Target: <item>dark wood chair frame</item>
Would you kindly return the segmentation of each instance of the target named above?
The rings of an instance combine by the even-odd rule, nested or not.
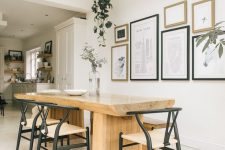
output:
[[[164,109],[159,109],[144,111],[138,111],[128,112],[127,115],[134,115],[136,119],[146,138],[147,144],[147,150],[153,150],[152,145],[151,136],[145,127],[140,118],[140,115],[146,114],[161,113],[168,113],[167,122],[164,139],[164,147],[159,148],[161,149],[166,150],[172,150],[166,146],[170,146],[170,142],[169,142],[172,131],[174,131],[175,137],[175,138],[177,141],[176,146],[176,150],[181,150],[181,146],[180,141],[178,129],[176,120],[180,110],[181,112],[182,108],[166,108]],[[140,144],[141,143],[133,143],[124,145],[123,143],[123,139],[122,137],[123,133],[121,132],[119,136],[119,150],[123,150],[123,148]],[[171,122],[172,119],[172,124]]]
[[[33,150],[33,147],[34,139],[36,139],[40,136],[38,136],[38,132],[40,129],[40,128],[36,126],[37,121],[40,116],[41,112],[37,113],[33,120],[32,124],[32,128],[30,129],[23,129],[27,124],[26,114],[28,109],[28,105],[36,105],[36,102],[32,100],[18,100],[20,99],[16,100],[19,102],[21,106],[20,111],[21,109],[21,119],[20,119],[18,135],[17,139],[16,150],[19,150],[21,139],[22,138],[26,140],[30,141],[29,150]],[[25,133],[31,133],[31,134],[30,138],[28,138],[22,135]],[[44,111],[44,107],[43,109],[40,111]],[[45,146],[47,146],[47,143],[45,143]],[[23,123],[25,124],[22,124]]]
[[[53,141],[53,150],[67,150],[75,148],[87,147],[87,150],[90,150],[90,144],[89,133],[89,129],[87,126],[86,131],[86,137],[84,137],[78,134],[72,134],[75,135],[75,136],[86,140],[86,142],[75,144],[70,144],[70,141],[69,136],[66,136],[67,137],[67,145],[58,147],[58,141],[60,138],[64,138],[65,136],[59,136],[60,129],[63,124],[64,123],[65,123],[69,115],[70,111],[75,110],[79,110],[79,108],[75,107],[64,106],[60,106],[55,104],[43,103],[36,103],[41,107],[38,107],[41,114],[42,122],[42,126],[41,124],[40,130],[43,130],[44,128],[45,133],[40,132],[38,142],[37,150],[40,150],[41,148],[47,150],[47,149],[41,146],[42,143],[47,142]],[[52,108],[57,109],[61,109],[66,110],[66,111],[63,116],[59,123],[57,125],[55,132],[54,138],[47,137],[48,132],[48,128],[46,124],[46,120],[48,116],[49,109],[51,109]],[[47,107],[47,111],[43,111],[41,110],[45,107]]]

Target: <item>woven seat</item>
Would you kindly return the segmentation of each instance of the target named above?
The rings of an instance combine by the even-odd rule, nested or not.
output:
[[[164,146],[163,142],[164,144],[165,129],[156,129],[152,131],[148,131],[151,137],[152,143],[152,144],[153,149],[164,147]],[[123,133],[122,138],[133,142],[142,144],[143,145],[147,145],[146,140],[146,138],[143,132],[139,133],[131,134],[124,134]],[[172,144],[176,144],[177,142],[177,141],[174,136],[171,136],[169,143]]]
[[[86,129],[73,125],[71,125],[67,123],[63,123],[63,124],[60,129],[59,134],[59,136],[71,135],[74,134],[86,132]],[[54,138],[55,132],[57,125],[50,125],[52,126],[48,126],[48,132],[46,136],[53,138]],[[45,130],[41,130],[41,131],[44,135]]]

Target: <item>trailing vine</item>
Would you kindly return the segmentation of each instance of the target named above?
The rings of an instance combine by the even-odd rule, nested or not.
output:
[[[94,22],[95,20],[96,24],[93,29],[95,34],[98,34],[98,38],[99,46],[105,47],[106,45],[105,43],[106,39],[105,37],[106,29],[108,29],[112,27],[112,22],[108,20],[109,16],[109,12],[112,7],[111,0],[94,0],[94,2],[92,8],[92,12],[95,13]]]

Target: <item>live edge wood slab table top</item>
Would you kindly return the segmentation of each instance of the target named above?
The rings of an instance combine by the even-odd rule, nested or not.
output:
[[[104,114],[115,116],[126,116],[126,113],[130,111],[134,111],[145,110],[161,108],[170,107],[174,105],[175,101],[174,99],[159,98],[147,97],[140,97],[123,95],[107,94],[100,94],[100,96],[90,96],[87,94],[83,96],[70,96],[62,92],[63,93],[33,93],[15,94],[15,97],[18,99],[42,101],[55,103],[61,105],[65,105],[78,107],[81,109]]]
[[[93,113],[92,120],[93,118],[92,129],[92,145],[91,143],[92,150],[119,150],[119,132],[128,133],[136,133],[140,131],[140,128],[137,123],[135,117],[126,115],[127,112],[132,111],[148,110],[153,109],[158,109],[162,108],[171,107],[176,103],[174,99],[161,98],[128,96],[124,95],[104,94],[100,94],[100,96],[90,96],[87,94],[83,96],[69,96],[62,92],[57,93],[32,93],[16,94],[15,96],[17,99],[32,100],[43,102],[50,102],[55,103],[61,105],[73,106],[78,107],[82,110],[87,110]],[[72,115],[72,120],[75,120],[75,124],[83,125],[83,112],[78,115]],[[141,150],[143,146],[138,145],[129,148],[129,150]],[[125,141],[125,143],[129,143],[129,141]]]

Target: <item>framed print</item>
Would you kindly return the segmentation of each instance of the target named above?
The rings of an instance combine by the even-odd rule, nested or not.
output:
[[[193,33],[204,32],[213,29],[215,25],[215,0],[203,0],[199,2],[197,2],[192,4],[192,27]]]
[[[51,54],[52,52],[52,41],[49,41],[45,43],[45,48],[44,53],[47,54]]]
[[[174,29],[163,31],[162,30],[161,36],[162,40],[162,44],[161,49],[162,47],[161,56],[161,79],[164,80],[189,80],[189,47],[190,39],[189,41],[190,35],[190,27],[188,26],[184,26],[186,27],[182,27]]]
[[[123,44],[125,45],[121,45],[112,47],[111,54],[111,77],[112,81],[128,81],[128,44]]]
[[[159,15],[158,14],[152,16],[135,21],[130,23],[130,61],[131,65],[130,74],[130,79],[133,80],[158,80],[158,56],[159,44],[158,46],[159,40]]]
[[[173,27],[176,26],[184,24],[188,23],[187,22],[187,1],[182,1],[184,2],[181,2],[168,6],[164,8],[164,24],[165,28]],[[174,15],[175,14],[177,15]]]
[[[23,59],[22,51],[14,50],[9,50],[8,52],[9,60],[16,61],[22,61]]]
[[[207,40],[202,42],[199,46],[195,45],[197,44],[196,40],[198,36],[194,36],[192,40],[193,44],[192,53],[192,79],[195,80],[225,80],[225,55],[222,55],[220,59],[219,56],[218,52],[219,46],[216,50],[215,47],[211,45],[212,46],[209,45],[207,49],[203,52],[202,51],[204,46],[207,41]],[[224,39],[225,37],[224,35],[223,35],[218,38]]]
[[[115,43],[118,43],[127,42],[129,38],[128,39],[129,35],[129,32],[128,34],[129,30],[128,24],[126,24],[124,25],[118,26],[114,28],[115,32]]]

